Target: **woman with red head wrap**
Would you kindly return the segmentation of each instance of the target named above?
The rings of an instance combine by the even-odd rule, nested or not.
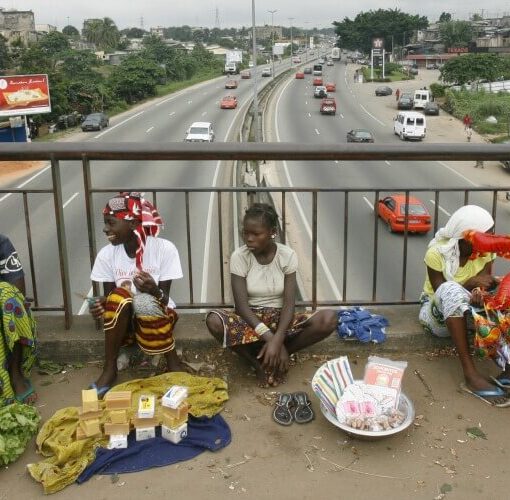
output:
[[[144,199],[140,192],[121,193],[110,200],[103,210],[104,220],[104,232],[110,244],[100,250],[96,258],[91,275],[92,281],[103,284],[104,296],[91,301],[90,312],[95,319],[103,319],[105,336],[105,362],[103,373],[92,386],[98,389],[98,393],[101,397],[109,390],[117,375],[116,361],[122,343],[132,343],[135,339],[142,351],[149,355],[165,354],[168,371],[178,371],[182,369],[174,347],[173,329],[178,317],[174,309],[175,305],[169,295],[172,280],[182,278],[182,273],[178,251],[171,241],[157,237],[163,222],[157,211],[151,203]]]

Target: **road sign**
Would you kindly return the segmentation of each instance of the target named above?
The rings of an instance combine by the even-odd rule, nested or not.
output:
[[[376,38],[372,39],[372,45],[373,49],[383,49],[384,47],[384,40],[381,38]]]

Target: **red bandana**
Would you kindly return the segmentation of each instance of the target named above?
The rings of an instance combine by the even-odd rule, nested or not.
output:
[[[138,224],[134,230],[136,236],[138,241],[138,247],[136,251],[136,267],[142,271],[143,255],[147,236],[157,237],[163,224],[163,220],[153,205],[142,197],[143,193],[135,192],[126,193],[124,192],[111,199],[103,210],[103,215],[111,215],[120,220],[137,220]]]

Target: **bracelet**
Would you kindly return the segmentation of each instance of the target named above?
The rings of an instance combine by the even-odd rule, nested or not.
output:
[[[254,329],[256,334],[260,337],[267,333],[270,333],[271,331],[269,327],[262,322],[260,322]]]
[[[155,298],[157,298],[157,300],[161,301],[163,300],[165,295],[164,291],[160,288],[157,290],[159,291],[159,295]]]

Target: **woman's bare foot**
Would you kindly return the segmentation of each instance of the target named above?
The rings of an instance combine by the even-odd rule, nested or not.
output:
[[[100,376],[95,383],[98,389],[100,389],[103,387],[111,387],[114,383],[117,377],[117,369],[112,367],[113,368],[106,368],[106,366]]]
[[[10,377],[13,390],[14,390],[16,399],[22,403],[29,405],[34,404],[37,400],[37,394],[32,388],[30,381],[23,377],[23,375],[19,373],[11,373]]]
[[[181,361],[178,356],[174,348],[173,350],[165,354],[166,366],[166,372],[184,372],[188,371],[185,366]]]
[[[495,391],[500,390],[497,386],[493,385],[482,376],[477,373],[465,378],[466,383],[468,388],[474,392],[481,391]],[[492,395],[485,395],[482,397],[493,404],[502,404],[508,401],[508,398],[504,395],[499,395],[496,394]]]

